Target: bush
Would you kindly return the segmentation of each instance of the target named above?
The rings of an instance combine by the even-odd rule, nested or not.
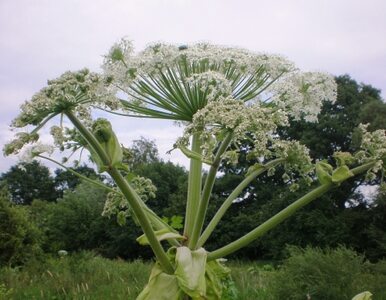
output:
[[[123,226],[118,225],[115,217],[109,218],[102,216],[103,208],[106,196],[106,190],[100,188],[83,181],[73,190],[65,191],[64,196],[55,203],[51,203],[44,201],[34,200],[30,208],[35,221],[44,233],[44,242],[42,243],[44,251],[56,255],[59,250],[65,250],[71,253],[84,250],[92,250],[99,254],[109,258],[113,258],[120,257],[126,259],[149,258],[153,256],[150,248],[142,246],[136,242],[136,238],[142,234],[140,228],[136,225],[132,219],[128,219],[126,224]]]
[[[364,260],[364,257],[349,249],[341,247],[334,250],[328,249],[324,251],[318,248],[310,248],[302,249],[290,246],[289,251],[290,256],[284,262],[277,272],[272,273],[272,277],[269,283],[269,289],[273,299],[307,299],[308,296],[313,300],[339,300],[350,299],[357,294],[366,290],[371,291],[374,295],[374,299],[386,299],[386,292],[383,285],[386,281],[386,265],[385,261],[381,261],[376,264],[372,264]]]
[[[32,258],[36,259],[40,256],[42,252],[40,247],[41,233],[31,220],[25,207],[20,207],[12,205],[5,192],[0,191],[0,266],[6,266],[4,265],[14,266],[23,264],[27,261]]]

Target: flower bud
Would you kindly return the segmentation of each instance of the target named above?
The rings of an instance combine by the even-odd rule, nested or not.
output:
[[[104,162],[103,164],[97,155],[94,151],[90,151],[93,158],[97,165],[100,172],[106,171],[108,167],[113,167],[117,166],[122,163],[123,154],[122,149],[114,132],[109,121],[103,118],[99,118],[93,123],[92,127],[92,131],[94,135],[106,153],[109,158],[109,164],[107,167]]]

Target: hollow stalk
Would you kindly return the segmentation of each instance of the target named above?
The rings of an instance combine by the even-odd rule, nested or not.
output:
[[[250,232],[237,240],[231,243],[208,254],[208,261],[217,259],[228,255],[236,251],[252,242],[264,234],[271,229],[275,227],[286,219],[292,215],[298,210],[325,193],[338,185],[331,182],[321,185],[297,200]],[[370,169],[374,166],[375,162],[371,162],[350,170],[355,175],[362,173]]]
[[[197,247],[202,247],[210,236],[222,218],[233,202],[252,181],[267,170],[277,165],[285,160],[280,158],[271,161],[265,165],[263,167],[252,172],[247,176],[244,179],[232,192],[228,197],[223,203],[214,216],[208,225],[199,239]]]
[[[222,158],[222,156],[227,149],[232,140],[233,135],[230,131],[221,143],[218,149],[212,164],[207,175],[202,193],[201,200],[199,204],[197,213],[192,234],[188,244],[191,249],[195,249],[197,245],[198,239],[201,233],[205,218],[209,201],[213,188],[216,177]]]
[[[150,245],[163,270],[167,273],[172,274],[173,272],[173,268],[165,252],[160,243],[157,239],[149,221],[141,205],[142,201],[138,195],[116,168],[111,166],[109,157],[94,136],[80,121],[71,111],[66,111],[66,115],[97,154],[105,165],[109,167],[107,171],[113,179],[121,191],[128,201],[136,216],[143,231],[147,237]]]
[[[185,218],[184,235],[188,240],[188,244],[190,238],[191,238],[194,226],[194,223],[199,205],[201,195],[202,177],[202,163],[200,159],[190,158],[190,168],[188,180],[188,189],[186,211]],[[196,153],[200,154],[202,153],[201,146],[200,133],[194,133],[192,137],[192,145],[191,150]]]

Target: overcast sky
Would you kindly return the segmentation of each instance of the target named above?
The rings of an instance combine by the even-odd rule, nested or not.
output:
[[[384,99],[386,88],[386,0],[320,0],[316,1],[304,0],[271,1],[245,0],[77,0],[0,0],[0,146],[11,139],[13,133],[9,132],[8,124],[18,113],[19,106],[45,85],[47,79],[53,79],[68,70],[76,70],[86,67],[98,72],[103,56],[112,44],[124,36],[132,40],[138,50],[155,41],[185,44],[200,41],[207,41],[219,44],[244,47],[254,51],[283,54],[303,70],[328,72],[336,75],[349,74],[357,81],[372,85],[381,90]],[[142,135],[156,140],[163,158],[169,159],[164,154],[171,146],[181,130],[166,122],[140,121],[129,119],[115,119],[114,126],[122,137],[121,141],[126,144]],[[5,171],[18,160],[14,157],[3,158],[0,154],[0,173]],[[169,158],[185,165],[180,154]]]

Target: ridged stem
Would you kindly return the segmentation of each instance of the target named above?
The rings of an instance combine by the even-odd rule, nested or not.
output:
[[[116,168],[110,165],[110,159],[95,137],[80,121],[71,111],[66,111],[66,115],[92,148],[96,152],[103,163],[107,166],[109,166],[107,171],[113,179],[121,191],[128,201],[134,213],[138,220],[143,231],[147,237],[150,245],[163,270],[167,273],[172,274],[174,271],[172,266],[161,244],[157,239],[143,208],[141,206],[142,201],[138,195]]]
[[[222,158],[222,156],[227,149],[232,140],[233,135],[230,131],[221,143],[218,149],[215,157],[207,175],[202,193],[201,200],[199,204],[198,210],[194,224],[193,232],[188,244],[191,249],[197,248],[197,243],[202,230],[205,219],[206,214],[209,201],[213,188],[216,177]]]
[[[316,188],[291,204],[281,211],[247,234],[235,241],[208,254],[208,261],[224,257],[232,253],[249,244],[285,220],[292,215],[298,210],[308,204],[328,191],[338,185],[334,184],[331,182],[322,185]],[[374,166],[375,162],[370,162],[358,167],[351,169],[351,172],[355,175],[360,174],[370,169]]]
[[[237,186],[223,203],[204,231],[200,238],[198,242],[197,247],[202,247],[210,236],[222,218],[233,202],[250,183],[257,177],[263,173],[270,168],[271,168],[284,161],[284,159],[278,159],[273,160],[250,174]]]
[[[187,239],[188,243],[192,235],[193,230],[197,212],[201,196],[202,176],[202,163],[200,159],[190,158],[190,167],[188,181],[188,189],[186,209],[185,222],[184,231],[184,235]],[[200,133],[194,133],[192,139],[192,145],[191,150],[196,153],[200,154],[202,153],[201,146]]]

